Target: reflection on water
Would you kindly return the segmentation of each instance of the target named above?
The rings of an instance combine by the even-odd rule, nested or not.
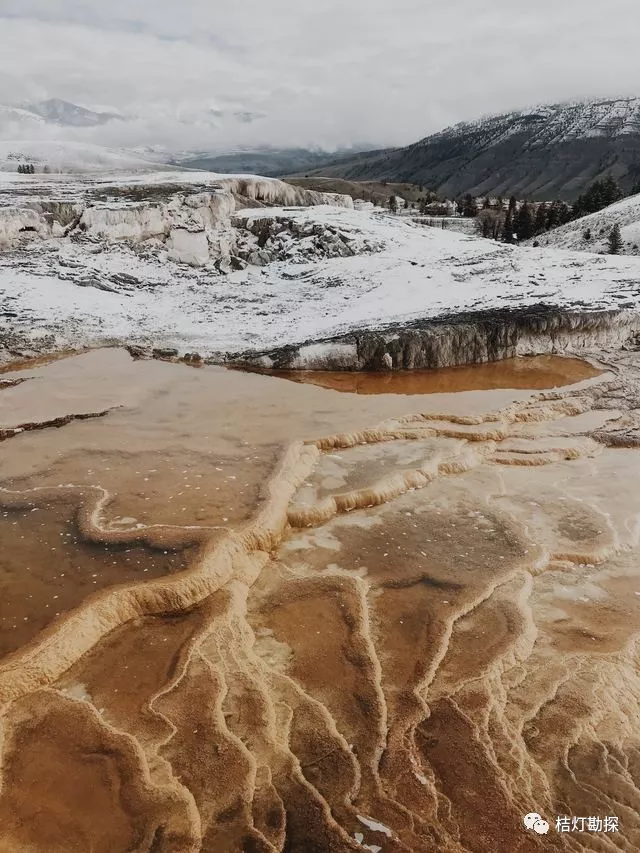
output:
[[[117,584],[143,581],[180,571],[188,565],[193,556],[188,550],[175,553],[166,549],[152,549],[133,544],[112,545],[88,541],[81,534],[76,520],[79,509],[67,500],[55,504],[39,506],[26,510],[0,511],[0,540],[3,544],[0,554],[0,598],[2,605],[0,620],[0,658],[24,645],[58,617],[74,608],[87,597],[106,587]]]
[[[564,386],[597,376],[601,372],[583,360],[549,356],[509,358],[499,362],[478,365],[435,369],[377,372],[346,371],[342,372],[293,370],[289,371],[270,371],[269,375],[300,383],[317,385],[321,387],[347,393],[366,395],[384,394],[413,395],[499,389],[544,389]]]

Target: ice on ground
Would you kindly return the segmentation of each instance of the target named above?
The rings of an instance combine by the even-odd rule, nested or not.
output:
[[[358,820],[369,829],[373,831],[380,832],[390,837],[392,836],[392,831],[385,825],[380,823],[369,817],[358,815]]]

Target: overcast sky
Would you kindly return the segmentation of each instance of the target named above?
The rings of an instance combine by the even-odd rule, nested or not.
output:
[[[58,97],[92,107],[115,109],[138,117],[135,122],[101,131],[106,143],[162,143],[223,149],[236,145],[317,145],[334,147],[366,143],[381,145],[408,143],[458,121],[529,104],[589,96],[640,94],[639,0],[293,0],[9,0],[0,0],[0,101],[4,103]],[[222,111],[221,127],[213,132],[201,122],[210,110]]]

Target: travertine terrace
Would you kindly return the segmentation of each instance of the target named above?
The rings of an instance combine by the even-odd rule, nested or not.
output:
[[[640,635],[639,512],[640,377],[631,355],[619,355],[599,373],[585,366],[581,382],[553,390],[473,390],[456,394],[349,394],[270,377],[129,358],[125,351],[107,349],[1,375],[0,385],[0,583],[3,595],[0,628],[0,851],[168,852],[327,851],[631,851],[640,847],[637,639]],[[545,815],[617,815],[619,833],[527,834],[521,819],[530,810]],[[565,383],[581,377],[575,366],[568,365]]]

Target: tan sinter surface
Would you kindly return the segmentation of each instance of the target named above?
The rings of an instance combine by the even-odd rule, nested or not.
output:
[[[127,353],[106,349],[7,375],[27,380],[0,388],[0,666],[0,853],[180,853],[369,851],[632,851],[640,848],[640,688],[637,645],[640,634],[639,374],[633,354],[618,358],[615,371],[554,392],[476,390],[427,396],[347,394],[269,377],[129,359]],[[553,821],[556,815],[619,817],[619,833],[527,833],[521,818],[533,810]],[[561,378],[562,362],[546,365]],[[565,381],[579,378],[568,364]]]

